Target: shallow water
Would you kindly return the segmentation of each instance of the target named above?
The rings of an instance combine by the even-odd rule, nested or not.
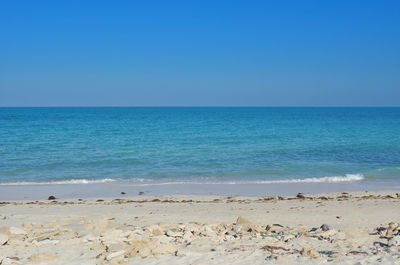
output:
[[[69,183],[88,183],[120,181],[124,183],[146,184],[227,183],[251,184],[258,183],[304,183],[321,182],[326,183],[372,181],[376,180],[394,182],[400,178],[400,108],[196,108],[0,108],[0,184]]]

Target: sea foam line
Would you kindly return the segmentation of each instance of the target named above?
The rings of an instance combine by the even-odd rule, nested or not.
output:
[[[267,180],[247,181],[236,181],[214,182],[200,182],[180,181],[176,181],[153,183],[133,184],[129,184],[129,186],[148,186],[171,185],[226,185],[249,184],[282,184],[289,183],[287,184],[294,183],[335,183],[346,182],[359,181],[365,179],[362,174],[347,174],[344,176],[335,176],[319,177],[307,178],[299,179],[301,178],[293,179]]]
[[[214,182],[206,181],[202,182],[188,181],[173,181],[163,182],[141,183],[134,183],[124,184],[131,186],[147,186],[170,185],[225,185],[248,184],[273,184],[296,183],[335,183],[344,182],[359,181],[365,179],[362,174],[347,174],[344,176],[331,176],[323,177],[303,178],[289,179],[267,180],[243,181],[226,181]],[[62,181],[36,182],[16,182],[0,183],[0,185],[51,185],[74,184],[85,184],[106,183],[110,183],[116,181],[117,179],[106,178],[106,179],[95,180],[81,179],[74,179]],[[144,179],[132,179],[129,181],[142,182],[147,181]]]
[[[60,181],[37,182],[14,182],[0,183],[0,185],[50,185],[73,184],[87,184],[104,183],[108,183],[116,181],[115,179],[106,178],[106,179],[93,180],[83,179],[75,179]]]

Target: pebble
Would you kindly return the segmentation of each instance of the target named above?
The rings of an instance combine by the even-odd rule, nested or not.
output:
[[[179,232],[175,232],[171,230],[168,230],[166,233],[167,236],[172,237],[183,237],[183,233]]]
[[[326,231],[330,230],[330,228],[327,224],[323,224],[323,226],[322,224],[320,228],[323,229],[321,230],[325,232]]]
[[[158,225],[153,225],[149,227],[148,226],[148,230],[152,233],[153,236],[158,236],[163,234],[163,232],[162,228]]]
[[[123,255],[125,254],[125,250],[121,250],[121,251],[114,252],[108,255],[107,254],[106,260],[110,261],[110,260]]]

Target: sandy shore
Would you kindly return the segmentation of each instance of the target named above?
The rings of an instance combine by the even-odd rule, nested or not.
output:
[[[303,195],[288,197],[240,197],[183,195],[169,196],[145,196],[110,198],[102,198],[32,201],[10,201],[0,202],[0,264],[264,264],[268,263],[289,264],[303,263],[308,264],[400,264],[400,236],[396,226],[400,219],[400,196],[394,191],[371,192],[328,193],[316,195]]]

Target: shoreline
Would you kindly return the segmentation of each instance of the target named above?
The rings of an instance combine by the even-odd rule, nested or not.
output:
[[[318,182],[296,183],[167,183],[155,183],[149,184],[134,183],[127,181],[116,181],[104,183],[46,184],[22,185],[0,185],[0,201],[15,200],[44,200],[51,196],[68,199],[75,198],[79,198],[102,197],[107,198],[121,196],[122,192],[124,197],[142,194],[149,196],[177,195],[203,195],[226,196],[292,196],[298,193],[313,194],[332,192],[337,192],[387,190],[400,190],[400,184],[396,179],[373,180],[348,181],[344,182]]]
[[[65,199],[32,201],[0,201],[0,234],[7,236],[7,242],[0,247],[3,264],[45,263],[50,264],[241,264],[245,263],[262,264],[266,263],[291,264],[320,264],[328,261],[332,264],[375,264],[379,262],[395,264],[400,258],[400,237],[397,226],[391,230],[400,220],[400,190],[386,191],[370,191],[323,193],[311,195],[301,194],[294,196],[272,196],[266,197],[199,195],[127,196]]]

